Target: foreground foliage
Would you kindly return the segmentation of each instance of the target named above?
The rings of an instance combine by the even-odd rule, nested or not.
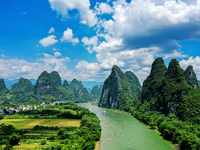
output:
[[[66,102],[59,105],[55,105],[54,110],[52,109],[35,110],[22,112],[19,114],[24,115],[28,115],[32,118],[39,117],[43,117],[43,116],[55,118],[55,117],[66,118],[77,118],[81,119],[80,127],[63,127],[53,126],[37,125],[32,128],[28,129],[16,129],[13,125],[9,125],[1,124],[0,127],[0,145],[8,145],[3,149],[7,149],[13,145],[18,145],[18,143],[21,143],[20,148],[24,145],[30,145],[26,147],[28,148],[32,144],[37,143],[40,147],[39,149],[53,150],[54,149],[66,150],[67,149],[72,150],[76,149],[83,150],[81,149],[90,150],[94,150],[96,143],[99,139],[101,135],[101,130],[100,121],[95,114],[89,111],[88,109],[78,106],[72,102]],[[37,120],[43,120],[42,118]],[[15,146],[16,148],[19,146]]]

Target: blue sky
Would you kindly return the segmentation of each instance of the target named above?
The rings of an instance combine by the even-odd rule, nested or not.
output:
[[[16,79],[21,77],[38,79],[37,78],[43,70],[50,72],[54,70],[58,71],[62,78],[70,81],[74,78],[84,81],[92,81],[103,82],[109,74],[113,65],[117,65],[124,71],[132,71],[137,75],[141,82],[146,78],[150,71],[151,65],[153,61],[156,57],[163,57],[167,66],[171,58],[176,58],[184,70],[189,64],[193,66],[199,80],[200,77],[200,0],[117,0],[16,0],[0,0],[0,78],[9,79]]]

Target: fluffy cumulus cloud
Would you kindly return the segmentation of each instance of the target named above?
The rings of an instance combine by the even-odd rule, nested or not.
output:
[[[68,62],[70,61],[70,58],[68,57],[62,57],[61,53],[57,52],[55,52],[54,55],[49,54],[45,53],[42,53],[42,57],[40,59],[39,58],[37,63],[28,62],[24,60],[14,59],[0,59],[0,69],[1,75],[0,73],[0,78],[7,78],[14,79],[22,77],[27,78],[32,78],[37,79],[40,74],[45,70],[49,72],[56,71],[58,71],[60,75],[63,79],[67,79],[66,78],[71,80],[76,74],[71,70],[70,70],[66,67]]]
[[[80,18],[80,23],[93,27],[97,34],[90,37],[83,36],[81,42],[82,40],[83,45],[89,53],[96,52],[96,62],[80,61],[75,68],[78,69],[84,78],[90,78],[92,75],[97,77],[101,74],[107,74],[113,65],[117,65],[125,70],[129,69],[135,72],[139,77],[141,81],[147,76],[150,70],[150,67],[154,59],[159,56],[163,57],[164,59],[173,58],[186,58],[189,56],[182,52],[179,42],[189,40],[200,40],[200,0],[155,0],[132,0],[128,2],[125,0],[108,0],[102,3],[98,2],[91,9],[90,0],[84,0],[80,1],[78,0],[49,0],[52,9],[65,18],[66,17],[70,16],[70,11],[75,9],[78,10]],[[79,39],[74,37],[72,30],[68,28],[63,34],[61,41],[71,42],[75,44],[79,42]],[[196,60],[198,58],[190,58],[187,60],[180,61],[182,65],[188,63],[192,60]],[[95,67],[96,75],[90,68]],[[194,67],[197,71],[199,67],[195,66]]]
[[[76,36],[76,38],[73,38],[73,33],[72,29],[68,28],[65,32],[64,30],[63,37],[62,36],[61,40],[63,43],[64,41],[67,42],[73,42],[71,43],[76,44],[80,41],[79,40]]]
[[[58,38],[54,35],[50,35],[50,36],[44,38],[39,41],[39,42],[41,45],[46,47],[54,44],[58,42],[59,41],[55,39]]]
[[[21,76],[26,74],[30,74],[33,69],[38,69],[38,67],[40,67],[39,63],[30,63],[24,60],[12,59],[0,59],[0,66],[1,78],[17,78],[21,77]]]
[[[96,77],[99,73],[99,72],[101,69],[98,64],[99,63],[88,63],[87,61],[83,60],[84,61],[80,61],[75,68],[78,70],[79,70],[79,78],[84,79],[82,80],[88,79],[93,80],[94,74]]]
[[[108,20],[104,20],[101,22],[101,26],[107,34],[110,34],[113,38],[122,39],[124,48],[132,49],[146,47],[157,46],[161,48],[163,52],[168,53],[175,50],[179,48],[178,42],[183,40],[196,39],[200,39],[200,21],[199,23],[200,15],[200,4],[199,0],[195,3],[190,5],[184,2],[180,1],[174,1],[168,0],[160,2],[155,0],[133,0],[129,3],[122,1],[113,2],[113,12],[112,19]]]
[[[49,0],[49,2],[51,6],[51,8],[57,12],[57,13],[61,15],[65,18],[69,16],[68,11],[75,9],[79,11],[80,15],[82,20],[81,21],[82,23],[87,24],[91,27],[95,25],[96,24],[98,19],[97,18],[95,13],[90,8],[90,1],[88,0],[56,0]]]
[[[85,48],[87,49],[89,53],[92,53],[93,51],[91,47],[94,46],[96,46],[98,43],[98,37],[96,36],[94,36],[90,38],[86,37],[83,37],[81,41],[85,44],[83,45],[88,47]]]
[[[109,14],[113,12],[113,10],[109,4],[105,3],[97,3],[95,7],[97,15],[98,14]]]
[[[147,70],[151,65],[155,57],[161,56],[165,59],[172,58],[185,58],[189,56],[183,53],[178,42],[188,40],[200,40],[200,0],[192,1],[185,0],[181,1],[169,0],[133,0],[129,3],[124,0],[116,0],[110,5],[107,3],[97,3],[96,8],[98,15],[106,13],[110,13],[112,19],[101,18],[97,25],[97,36],[105,39],[97,45],[90,45],[89,50],[92,52],[97,52],[96,57],[100,67],[103,69],[107,68],[111,68],[113,64],[118,65],[125,69],[138,70],[136,73],[139,77],[141,82],[147,74],[148,76],[149,70]],[[102,8],[109,8],[106,10]]]

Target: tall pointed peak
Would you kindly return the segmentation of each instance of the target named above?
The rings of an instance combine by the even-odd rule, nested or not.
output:
[[[173,59],[170,61],[166,74],[167,72],[168,76],[172,78],[176,78],[183,75],[183,70],[180,66],[179,62],[175,59]]]
[[[115,64],[112,68],[111,76],[115,76],[116,77],[117,76],[123,78],[124,78],[124,74],[122,70],[116,65]]]
[[[0,79],[0,90],[2,88],[6,88],[6,86],[4,80],[5,79]]]
[[[113,65],[112,69],[112,73],[114,71],[121,71],[122,72],[120,68],[116,65]]]
[[[152,64],[152,68],[151,66],[152,70],[151,68],[151,73],[154,73],[155,70],[155,72],[167,70],[167,68],[162,57],[157,57],[159,58],[156,58]]]
[[[193,66],[189,65],[184,72],[184,75],[187,83],[192,87],[196,89],[198,86],[198,81],[195,73],[193,69]]]
[[[76,79],[74,78],[71,83],[81,83]]]
[[[67,80],[64,80],[63,85],[64,86],[68,86],[69,84]]]
[[[0,96],[3,95],[4,95],[8,92],[8,88],[7,90],[4,80],[4,79],[0,79]]]

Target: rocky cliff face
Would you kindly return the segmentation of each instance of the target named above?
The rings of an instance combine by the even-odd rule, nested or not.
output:
[[[128,73],[124,74],[120,69],[118,66],[114,65],[112,69],[112,71],[110,75],[105,81],[103,87],[102,93],[99,105],[100,107],[104,107],[121,109],[126,110],[128,105],[128,103],[133,103],[133,95],[137,93],[133,93],[133,91],[137,91],[138,87],[135,88],[137,89],[132,89],[133,86],[131,86],[133,82],[130,82],[131,80],[135,78],[135,76],[133,77],[131,73]],[[140,88],[140,85],[139,86]]]
[[[4,79],[0,79],[0,96],[2,96],[6,94],[7,92],[8,94],[8,88],[7,90],[6,86],[4,82]]]
[[[11,90],[10,91],[11,94],[27,94],[25,95],[29,94],[27,95],[32,94],[34,93],[34,88],[31,82],[32,81],[27,80],[29,79],[19,78],[21,79],[17,82],[19,83],[16,83],[13,85]]]
[[[58,73],[59,72],[54,71],[50,73],[47,73],[47,71],[43,71],[45,72],[42,72],[40,76],[39,76],[35,86],[35,92],[38,96],[41,95],[52,95],[56,93],[58,89],[56,89],[60,86],[62,86],[62,84],[60,76]]]
[[[192,88],[197,89],[198,87],[198,81],[195,73],[193,69],[193,66],[189,65],[191,66],[188,66],[184,72],[184,74],[186,81]]]

